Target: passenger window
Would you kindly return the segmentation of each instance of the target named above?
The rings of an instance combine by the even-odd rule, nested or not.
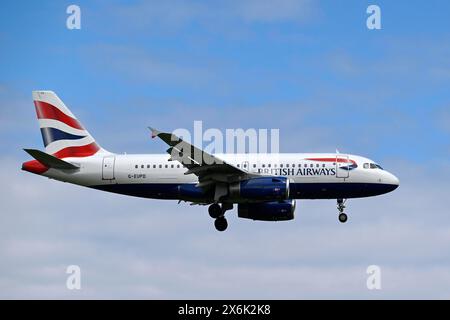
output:
[[[159,168],[162,168],[162,165],[160,163]]]
[[[166,163],[165,168],[168,168],[168,165]]]
[[[307,164],[304,164],[304,167],[307,168]]]
[[[265,168],[265,164],[262,164],[262,168]]]
[[[237,167],[240,168],[240,166],[241,165],[237,164]]]
[[[295,164],[292,164],[293,169],[295,166]],[[299,166],[300,168],[300,165]]]
[[[289,168],[289,164],[286,164],[286,167]]]
[[[180,165],[177,165],[177,168],[180,168]]]
[[[313,164],[310,164],[310,167],[313,168]]]
[[[174,165],[172,163],[171,168],[174,168]]]
[[[283,168],[283,164],[280,164],[280,168]]]
[[[268,164],[269,169],[271,166],[271,164]]]
[[[153,168],[156,168],[156,165],[154,163]]]
[[[253,168],[256,168],[256,164],[253,164]]]
[[[322,165],[322,166],[324,169],[326,165],[325,164],[324,162]]]
[[[144,167],[144,165],[141,165],[142,170]]]
[[[316,167],[319,168],[320,166],[320,164],[316,164]]]

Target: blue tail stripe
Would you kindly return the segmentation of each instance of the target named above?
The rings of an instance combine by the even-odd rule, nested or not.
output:
[[[62,140],[74,140],[83,138],[86,136],[82,136],[70,134],[55,128],[47,127],[45,128],[41,128],[41,132],[43,140],[45,147],[51,143],[55,141]]]

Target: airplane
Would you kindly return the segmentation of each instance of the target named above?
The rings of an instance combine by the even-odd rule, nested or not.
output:
[[[337,199],[338,221],[345,223],[349,217],[344,212],[346,199],[376,196],[391,192],[399,186],[399,179],[370,159],[356,155],[335,153],[316,153],[210,154],[169,133],[150,128],[152,137],[158,137],[169,146],[165,154],[115,154],[102,148],[53,91],[33,91],[32,95],[46,152],[35,149],[23,149],[34,159],[23,163],[22,170],[57,180],[104,191],[137,197],[183,201],[201,205],[208,205],[208,211],[218,231],[226,231],[228,224],[225,213],[237,205],[237,217],[263,221],[285,221],[294,219],[297,199]]]

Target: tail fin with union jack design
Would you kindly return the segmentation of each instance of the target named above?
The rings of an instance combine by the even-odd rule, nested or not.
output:
[[[50,154],[60,159],[70,157],[84,157],[91,156],[100,152],[107,152],[97,144],[95,140],[72,113],[58,97],[53,91],[33,91],[33,98],[46,153]]]

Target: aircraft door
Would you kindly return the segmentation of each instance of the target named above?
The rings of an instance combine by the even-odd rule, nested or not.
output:
[[[103,158],[102,173],[102,179],[105,180],[114,180],[115,178],[114,174],[115,156],[107,156]]]
[[[349,156],[347,155],[336,154],[336,177],[339,178],[349,178],[349,174],[350,170],[349,166],[350,166]]]

